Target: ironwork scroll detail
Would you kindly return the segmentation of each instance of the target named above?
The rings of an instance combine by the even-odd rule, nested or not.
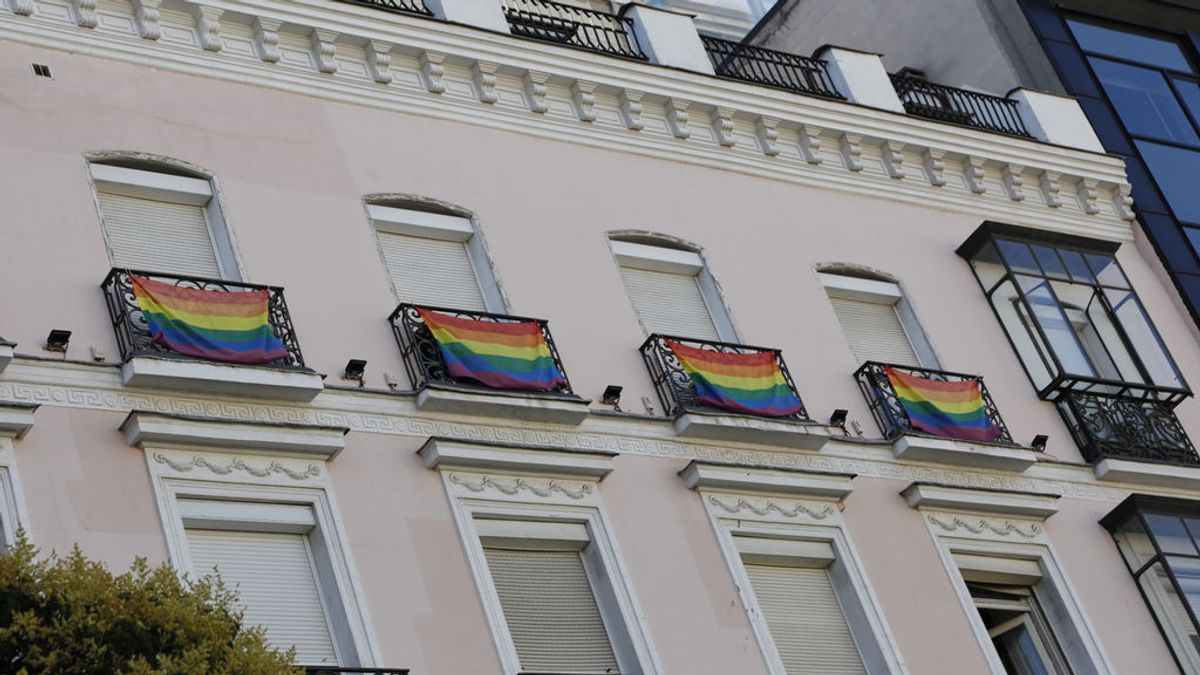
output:
[[[1200,460],[1186,432],[1174,412],[1170,403],[1159,400],[1069,392],[1064,392],[1056,402],[1086,461],[1094,463],[1106,458],[1127,459],[1186,465],[1199,465]]]

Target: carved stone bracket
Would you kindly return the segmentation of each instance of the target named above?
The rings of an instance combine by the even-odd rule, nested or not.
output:
[[[157,40],[161,38],[160,14],[159,9],[162,0],[132,0],[135,22],[139,35],[143,38],[149,40]]]
[[[1019,202],[1025,200],[1023,166],[1011,164],[1006,164],[1003,168],[1002,174],[1003,184],[1006,191],[1011,200]]]
[[[924,171],[931,186],[938,187],[944,187],[947,183],[944,173],[945,171],[945,165],[944,158],[946,154],[944,150],[932,148],[927,148],[924,152],[922,158]]]
[[[667,116],[668,125],[673,135],[677,138],[684,140],[690,138],[691,132],[688,126],[689,122],[689,109],[691,105],[691,101],[673,98],[668,100],[665,107]]]
[[[391,61],[391,43],[377,40],[367,40],[366,49],[368,68],[372,78],[377,83],[386,85],[391,83],[394,77],[390,69]]]
[[[422,84],[428,92],[435,94],[443,94],[446,90],[444,62],[447,55],[439,52],[423,51],[418,59]]]
[[[1077,183],[1077,193],[1081,207],[1086,214],[1093,215],[1099,214],[1101,210],[1098,204],[1098,181],[1092,179],[1080,178]]]
[[[268,63],[276,63],[280,61],[281,57],[278,32],[282,24],[281,20],[265,17],[256,17],[252,25],[257,53],[261,60]]]
[[[96,12],[97,0],[70,0],[73,16],[78,26],[84,28],[95,28],[98,24],[98,18]]]
[[[1059,208],[1063,204],[1060,193],[1061,189],[1060,184],[1061,174],[1053,171],[1043,171],[1039,177],[1039,188],[1048,207],[1055,208]]]
[[[985,181],[986,173],[984,167],[985,159],[973,156],[968,156],[963,161],[963,176],[969,189],[976,194],[984,194],[988,191]]]
[[[716,140],[720,146],[731,148],[736,146],[736,138],[734,135],[734,130],[735,126],[733,118],[735,111],[734,109],[722,106],[718,106],[710,113],[710,121]]]
[[[635,131],[640,131],[646,126],[642,117],[643,110],[641,102],[644,95],[642,92],[626,89],[621,92],[619,96],[619,106],[622,119],[628,129]]]
[[[778,145],[778,134],[777,127],[780,121],[776,118],[766,117],[759,117],[756,121],[755,125],[756,137],[759,147],[763,154],[769,156],[777,156],[780,152]]]
[[[863,151],[862,144],[863,135],[844,132],[839,136],[839,147],[847,169],[853,172],[860,172],[864,170],[864,164],[862,160],[862,155]]]
[[[1130,221],[1134,220],[1136,216],[1133,207],[1134,201],[1132,197],[1130,186],[1124,183],[1112,185],[1113,201],[1114,209],[1118,217],[1123,220]]]
[[[904,157],[903,152],[905,145],[903,142],[893,141],[885,141],[881,146],[882,156],[885,168],[889,177],[894,179],[901,180],[906,177],[906,171],[904,165]]]
[[[523,76],[523,90],[527,106],[532,113],[543,114],[549,111],[550,107],[547,101],[549,74],[529,71]]]
[[[314,29],[310,35],[311,48],[317,68],[319,72],[332,75],[338,71],[338,64],[335,57],[336,53],[335,41],[338,35],[336,32],[322,29]]]
[[[814,165],[818,165],[822,163],[823,159],[821,155],[822,145],[822,128],[814,125],[805,124],[800,127],[798,131],[798,135],[801,153],[807,163]]]
[[[218,52],[222,50],[224,45],[221,36],[220,18],[224,14],[224,10],[215,7],[204,5],[192,5],[193,15],[196,25],[196,30],[201,48],[207,51]]]
[[[590,123],[595,121],[599,118],[595,108],[596,97],[594,93],[597,87],[595,83],[583,81],[576,81],[571,87],[572,105],[577,117],[581,122]]]
[[[30,16],[34,15],[36,6],[34,0],[10,0],[11,11],[16,15],[21,16]]]
[[[494,104],[500,99],[496,89],[497,82],[496,73],[498,69],[497,64],[480,61],[475,61],[472,66],[472,83],[477,98],[481,103]]]

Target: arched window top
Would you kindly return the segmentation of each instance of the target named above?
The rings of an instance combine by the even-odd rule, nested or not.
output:
[[[90,164],[118,167],[128,169],[209,181],[213,178],[212,172],[185,161],[163,155],[133,151],[97,151],[87,154],[86,158]]]
[[[699,254],[703,251],[700,246],[681,238],[645,230],[621,230],[608,233],[610,240],[681,251]]]
[[[450,216],[469,219],[473,219],[475,214],[472,210],[440,199],[407,193],[376,193],[364,196],[364,202],[370,206],[377,206]]]
[[[898,278],[883,271],[860,264],[840,262],[832,262],[830,263],[821,263],[816,266],[817,271],[821,273],[889,283],[898,284]]]

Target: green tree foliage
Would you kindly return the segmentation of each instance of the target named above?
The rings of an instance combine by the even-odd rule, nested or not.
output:
[[[64,675],[126,673],[133,675],[211,674],[216,675],[298,675],[303,672],[291,665],[293,654],[274,651],[267,646],[262,628],[245,628],[233,594],[214,576],[184,584],[168,564],[153,568],[139,557],[128,572],[115,576],[101,563],[88,560],[77,547],[67,556],[41,556],[22,534],[8,553],[0,556],[0,673]]]

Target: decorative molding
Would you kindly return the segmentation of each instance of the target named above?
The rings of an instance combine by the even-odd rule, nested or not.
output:
[[[944,150],[933,148],[926,148],[922,155],[923,167],[930,185],[936,187],[944,187],[947,183],[944,173],[945,171],[945,164],[944,160],[946,152]]]
[[[79,27],[86,28],[95,28],[98,24],[98,20],[96,12],[97,4],[97,0],[70,0],[71,9],[76,23]]]
[[[860,172],[864,170],[865,166],[862,159],[863,150],[862,145],[863,135],[844,132],[839,135],[839,147],[844,162],[847,169],[852,172]]]
[[[195,26],[201,48],[206,51],[215,52],[221,51],[224,45],[221,35],[220,19],[224,13],[223,9],[205,5],[191,5]]]
[[[557,493],[574,500],[581,500],[591,495],[594,489],[592,483],[582,482],[571,484],[552,479],[539,482],[531,481],[524,478],[506,478],[500,479],[484,475],[474,482],[460,474],[452,473],[447,479],[452,483],[461,486],[474,493],[482,493],[490,487],[512,497],[525,491],[540,498],[549,498]]]
[[[1011,521],[980,518],[965,519],[959,516],[942,516],[931,514],[927,516],[928,521],[946,532],[955,532],[961,528],[973,534],[979,535],[986,531],[1001,537],[1016,535],[1026,539],[1034,539],[1042,535],[1042,527],[1037,523],[1027,523],[1023,526]]]
[[[776,156],[780,154],[780,149],[778,145],[779,134],[777,130],[779,122],[777,118],[761,116],[757,118],[755,127],[756,135],[756,139],[763,154],[770,157]]]
[[[905,143],[897,141],[884,141],[881,147],[882,156],[885,169],[889,177],[898,180],[903,180],[906,176],[906,172],[904,166],[904,154]]]
[[[537,114],[544,114],[550,110],[550,106],[547,100],[549,75],[541,72],[527,71],[523,77],[523,91],[526,103],[530,111]]]
[[[135,23],[139,34],[143,39],[152,40],[157,40],[161,38],[160,11],[161,0],[131,0],[134,11]]]
[[[917,434],[902,434],[892,444],[894,455],[898,458],[944,464],[954,464],[979,469],[1023,472],[1038,462],[1038,453],[1030,448],[983,443]]]
[[[518,447],[479,443],[446,438],[432,437],[422,446],[418,453],[427,468],[442,470],[447,469],[481,469],[529,474],[567,476],[598,481],[613,471],[613,453],[591,453],[542,447]]]
[[[689,109],[691,102],[685,99],[671,98],[666,102],[665,107],[668,125],[674,137],[679,139],[686,140],[690,137],[692,131],[688,128],[689,118]]]
[[[490,105],[496,103],[499,99],[499,95],[496,90],[498,65],[494,63],[479,61],[475,61],[472,65],[472,82],[476,97],[479,102]]]
[[[318,72],[331,75],[338,71],[338,64],[336,58],[336,48],[335,41],[338,36],[336,31],[321,29],[313,29],[310,35],[310,46]]]
[[[39,406],[35,405],[19,405],[0,402],[0,438],[23,438],[34,425],[34,414]]]
[[[969,189],[976,194],[984,194],[987,192],[985,162],[983,158],[975,156],[968,156],[962,161],[963,171],[963,176]]]
[[[278,32],[282,24],[280,20],[264,17],[256,17],[252,25],[256,50],[260,59],[267,63],[277,63],[281,57],[279,46],[279,36]]]
[[[1134,202],[1131,191],[1131,186],[1126,183],[1112,184],[1110,189],[1113,196],[1114,209],[1118,218],[1127,221],[1132,221],[1136,219],[1136,214],[1133,209]]]
[[[718,145],[728,148],[736,147],[737,142],[736,138],[734,135],[735,124],[733,118],[736,111],[730,107],[718,106],[710,114],[710,122]]]
[[[11,10],[15,15],[22,16],[34,16],[36,5],[35,0],[11,0],[10,4]]]
[[[392,43],[376,40],[367,40],[366,47],[367,61],[371,78],[379,84],[388,85],[393,81],[394,77],[390,69]]]
[[[627,129],[634,131],[640,131],[645,128],[645,123],[642,117],[643,111],[641,102],[644,95],[642,92],[625,89],[626,90],[622,90],[618,98],[619,102],[619,109],[624,123]]]
[[[304,471],[296,471],[278,462],[271,462],[263,466],[254,466],[241,459],[234,459],[225,464],[216,463],[201,455],[194,455],[190,461],[177,461],[162,453],[153,453],[154,461],[180,473],[189,473],[197,469],[202,469],[221,476],[226,476],[240,471],[257,478],[264,478],[273,475],[282,475],[297,481],[309,480],[322,476],[318,465],[310,464]]]
[[[739,497],[724,499],[716,495],[708,495],[708,502],[729,514],[736,514],[747,511],[759,516],[767,516],[774,513],[789,519],[798,518],[804,516],[818,520],[824,520],[833,515],[836,511],[835,507],[827,503],[810,505],[803,502],[792,500],[779,500],[767,498],[759,500],[757,504],[748,499]]]
[[[444,64],[446,57],[445,53],[423,50],[418,59],[422,83],[428,93],[441,94],[445,92],[447,88]]]
[[[596,98],[595,93],[597,86],[594,82],[577,81],[572,84],[571,92],[573,108],[577,117],[581,122],[592,123],[598,119],[598,114],[595,109]]]
[[[688,489],[713,489],[732,490],[749,494],[772,494],[832,500],[841,500],[852,492],[852,474],[815,473],[766,469],[761,467],[711,464],[694,460],[678,473]]]
[[[1023,166],[1012,164],[1007,164],[1003,166],[1002,179],[1005,190],[1011,200],[1018,202],[1025,200]]]
[[[1092,215],[1100,214],[1101,210],[1098,204],[1099,195],[1097,190],[1098,184],[1097,180],[1086,178],[1080,178],[1077,182],[1077,194],[1085,213]]]
[[[957,486],[941,485],[917,482],[908,486],[901,493],[911,507],[972,512],[995,513],[1015,517],[1045,519],[1057,512],[1059,495],[1052,494],[964,488]]]
[[[1060,181],[1063,174],[1053,171],[1046,170],[1041,172],[1039,179],[1039,188],[1048,207],[1057,209],[1063,207],[1063,202],[1060,195],[1061,191]]]
[[[323,460],[333,459],[345,446],[344,438],[350,429],[340,427],[276,424],[214,418],[188,417],[141,411],[130,412],[120,427],[129,444],[141,448],[156,446],[219,448],[232,453],[262,452],[319,458]]]
[[[810,124],[803,124],[798,130],[798,137],[800,152],[805,162],[812,165],[820,165],[823,160],[821,155],[822,145],[822,135],[823,129],[818,126]]]

